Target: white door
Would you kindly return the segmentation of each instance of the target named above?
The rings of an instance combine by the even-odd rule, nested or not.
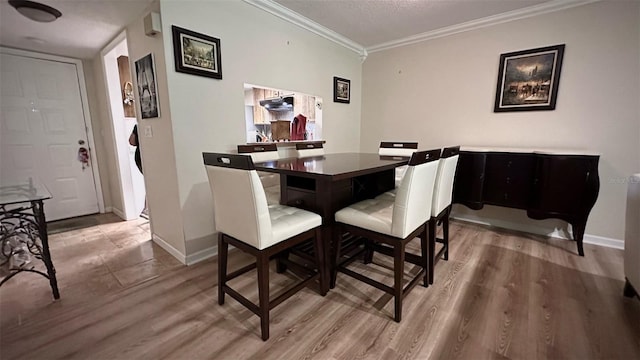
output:
[[[1,83],[0,120],[0,181],[4,184],[20,179],[24,181],[30,177],[38,180],[46,186],[52,195],[52,199],[45,201],[45,213],[48,221],[95,213],[99,211],[97,196],[92,170],[77,159],[80,146],[89,149],[76,65],[72,64],[5,54],[0,54]]]

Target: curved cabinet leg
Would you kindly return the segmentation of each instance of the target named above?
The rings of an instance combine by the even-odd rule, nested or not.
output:
[[[631,284],[628,279],[625,278],[625,284],[623,292],[623,296],[631,298],[635,296],[636,297],[640,297],[640,296]]]
[[[573,222],[571,223],[573,231],[573,236],[575,240],[577,243],[577,247],[578,253],[580,256],[584,256],[583,243],[583,239],[586,226],[586,219],[585,221],[577,222]]]

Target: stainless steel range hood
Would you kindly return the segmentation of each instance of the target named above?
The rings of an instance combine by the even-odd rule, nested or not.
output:
[[[262,106],[269,111],[280,112],[293,111],[293,96],[285,96],[283,97],[278,97],[266,99],[259,102],[261,106]]]

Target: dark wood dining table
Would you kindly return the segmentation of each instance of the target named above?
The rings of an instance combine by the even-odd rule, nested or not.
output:
[[[338,235],[334,234],[335,212],[355,202],[374,197],[386,191],[393,189],[395,185],[395,168],[408,163],[409,157],[382,156],[370,153],[336,153],[320,156],[297,158],[287,158],[255,164],[256,170],[280,174],[281,204],[297,207],[314,212],[322,216],[322,236],[325,247],[325,258],[324,265],[327,275],[334,271],[332,267],[333,260],[332,243]],[[329,288],[329,281],[324,282]]]

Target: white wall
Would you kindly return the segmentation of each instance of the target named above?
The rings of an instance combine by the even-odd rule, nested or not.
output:
[[[155,56],[155,62],[160,112],[161,117],[149,119],[140,119],[138,90],[135,91],[136,115],[138,122],[139,141],[143,166],[145,183],[152,233],[154,240],[183,262],[186,254],[185,247],[183,225],[178,194],[178,180],[176,170],[176,158],[174,154],[174,134],[172,128],[172,111],[169,100],[168,86],[166,73],[172,69],[171,63],[165,64],[163,37],[170,38],[170,33],[166,32],[150,37],[145,35],[144,31],[143,18],[148,12],[126,27],[130,63],[134,82],[134,89],[137,89],[137,76],[135,76],[135,61],[151,53]],[[149,10],[159,11],[159,3],[154,3]],[[152,137],[145,136],[146,127],[151,127]],[[178,118],[181,122],[185,120]]]
[[[161,9],[164,44],[164,60],[167,65],[168,96],[161,96],[160,101],[163,114],[167,114],[167,98],[170,103],[179,191],[179,209],[183,220],[187,254],[192,255],[215,245],[211,194],[202,160],[202,152],[235,150],[237,144],[245,143],[244,82],[321,96],[325,99],[332,99],[333,76],[351,79],[351,105],[324,101],[323,135],[328,152],[356,151],[359,145],[361,98],[360,94],[361,65],[357,54],[241,1],[187,1],[161,0]],[[222,79],[219,80],[175,72],[171,25],[175,25],[221,39]],[[132,53],[135,46],[129,46]]]
[[[361,151],[374,151],[381,140],[418,140],[421,148],[435,148],[453,144],[570,148],[588,149],[601,153],[599,169],[601,185],[599,198],[588,220],[587,234],[623,240],[626,185],[622,180],[640,168],[640,111],[638,105],[640,97],[640,14],[638,2],[610,2],[606,1],[573,8],[371,54],[363,65]],[[493,108],[500,53],[552,45],[566,44],[556,111],[494,113]],[[457,214],[481,217],[495,221],[547,227],[549,231],[560,225],[557,221],[536,222],[527,218],[523,211],[491,207],[477,213],[460,207]]]

